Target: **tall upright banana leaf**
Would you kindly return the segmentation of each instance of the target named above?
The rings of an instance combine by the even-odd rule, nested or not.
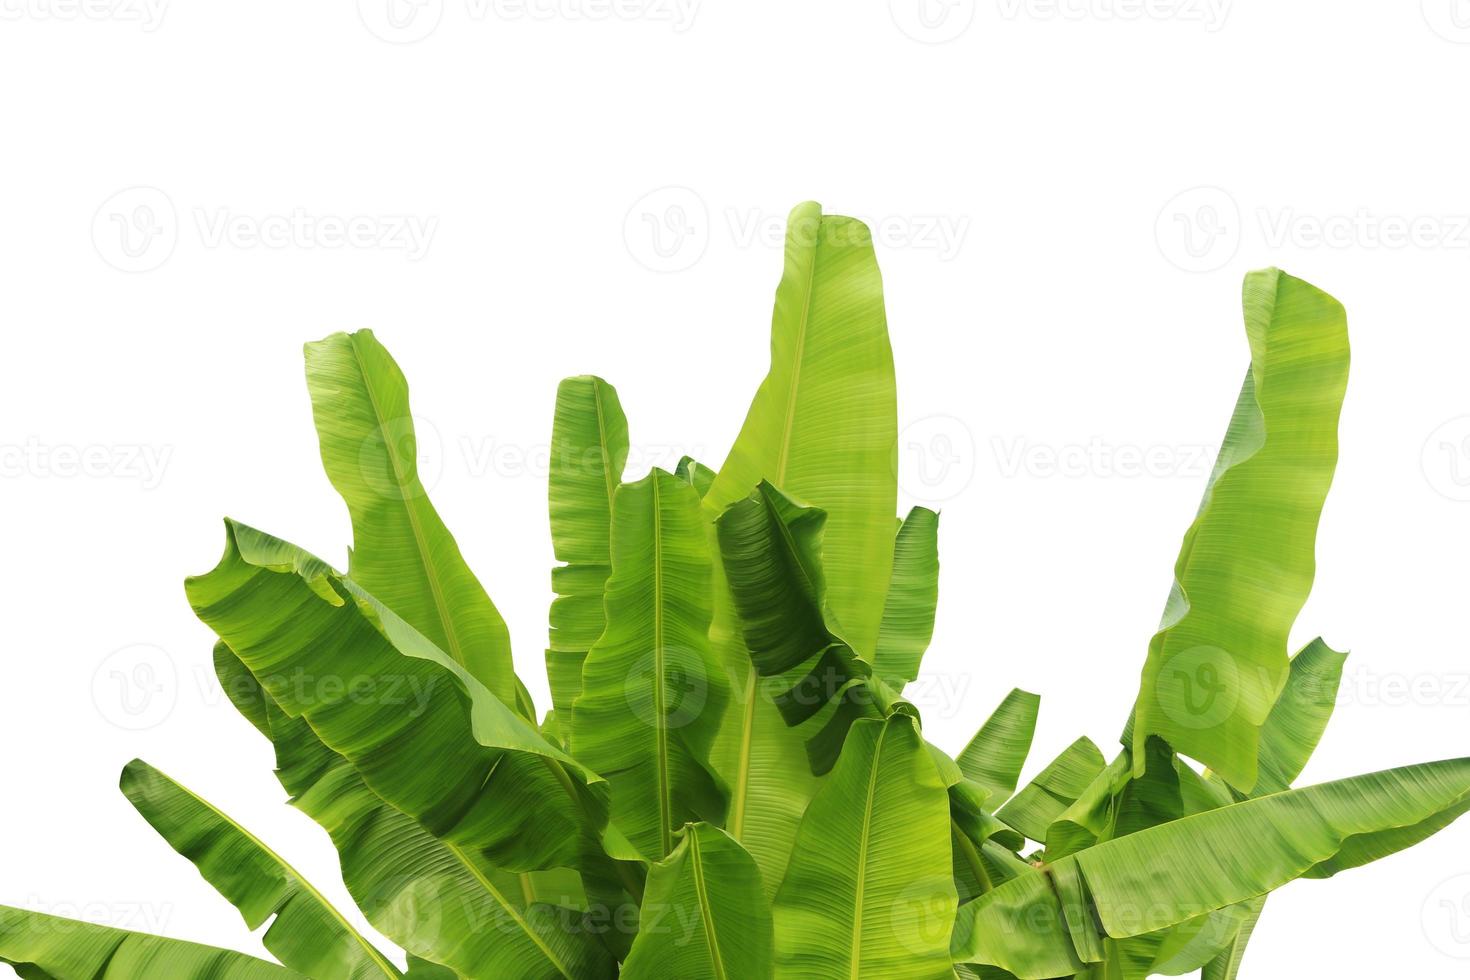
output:
[[[802,501],[826,510],[829,522],[824,549],[832,607],[858,650],[871,658],[877,646],[893,563],[897,484],[893,454],[897,443],[896,386],[880,276],[870,234],[861,221],[822,213],[820,205],[808,201],[791,211],[786,234],[783,275],[777,288],[770,338],[771,362],[732,449],[703,500],[711,521],[766,480]],[[800,818],[818,783],[805,764],[809,732],[789,728],[773,704],[780,685],[762,681],[752,666],[729,595],[723,587],[718,550],[711,641],[731,678],[732,702],[712,753],[715,766],[730,787],[729,832],[754,855],[769,890],[781,881]]]
[[[554,707],[565,726],[570,724],[573,703],[581,692],[584,658],[605,629],[604,592],[612,567],[611,540],[614,495],[621,481],[629,449],[628,423],[613,387],[599,377],[583,376],[565,379],[558,387],[550,453],[549,484],[549,514],[554,553],[561,565],[553,570],[552,583],[557,596],[550,608],[550,640],[545,659]]]
[[[1338,458],[1337,425],[1347,380],[1349,356],[1345,313],[1336,299],[1276,269],[1248,274],[1244,288],[1245,319],[1252,360],[1200,511],[1186,535],[1175,569],[1175,581],[1161,627],[1150,645],[1133,727],[1134,758],[1141,765],[1146,738],[1158,734],[1181,753],[1200,760],[1242,791],[1250,791],[1257,781],[1260,731],[1285,682],[1288,669],[1287,634],[1306,599],[1315,574],[1315,530]]]
[[[506,704],[517,708],[518,688],[513,668],[508,628],[437,513],[418,474],[417,441],[406,381],[394,360],[369,329],[350,334],[339,333],[305,346],[306,370],[324,467],[351,513],[354,541],[349,572],[355,581],[451,657]]]

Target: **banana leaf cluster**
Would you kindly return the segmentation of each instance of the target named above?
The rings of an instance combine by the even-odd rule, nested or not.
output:
[[[568,378],[556,393],[548,508],[556,559],[546,663],[553,706],[541,716],[514,670],[507,627],[430,502],[418,473],[407,383],[385,348],[367,330],[306,345],[306,371],[324,466],[350,511],[354,543],[346,573],[269,534],[229,520],[220,564],[185,583],[189,604],[220,639],[212,657],[222,686],[238,710],[274,747],[281,786],[336,846],[344,884],[368,921],[407,955],[406,974],[269,847],[203,799],[140,760],[126,766],[120,787],[142,816],[234,906],[280,964],[182,942],[0,908],[0,957],[26,978],[527,978],[986,978],[1119,980],[1202,971],[1207,980],[1234,979],[1268,894],[1297,878],[1324,878],[1414,845],[1470,809],[1470,759],[1435,762],[1294,790],[1333,710],[1345,658],[1318,639],[1289,657],[1288,634],[1313,582],[1316,527],[1337,459],[1337,424],[1350,361],[1345,316],[1332,297],[1275,269],[1249,275],[1243,290],[1250,363],[1197,518],[1186,532],[1160,627],[1149,642],[1138,695],[1111,760],[1083,737],[1017,790],[1038,717],[1038,697],[1012,691],[957,756],[926,741],[917,708],[903,698],[933,633],[938,587],[938,514],[919,507],[897,518],[896,394],[879,271],[866,227],[806,203],[792,213],[771,338],[771,363],[731,452],[717,472],[692,459],[624,482],[630,430],[613,387],[597,377]]]

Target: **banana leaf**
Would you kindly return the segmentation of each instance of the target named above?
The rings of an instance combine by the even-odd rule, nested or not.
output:
[[[620,976],[627,980],[684,980],[695,976],[720,980],[759,980],[773,976],[773,940],[771,916],[755,861],[733,839],[715,827],[702,823],[686,825],[676,848],[650,870],[638,935]]]
[[[562,564],[552,570],[552,584],[557,596],[550,608],[550,640],[545,658],[554,707],[565,725],[570,725],[573,704],[582,689],[582,671],[587,652],[602,634],[605,624],[603,601],[607,580],[612,571],[611,534],[614,494],[621,480],[629,449],[628,424],[614,388],[599,377],[584,376],[565,379],[558,387],[550,452],[549,485],[549,515],[555,558]]]
[[[286,966],[319,980],[369,980],[373,978],[400,978],[400,972],[343,918],[319,892],[270,848],[206,801],[139,759],[124,768],[120,788],[136,809],[175,850],[195,864],[202,876],[239,910],[252,932],[273,918],[263,938],[264,946]]]
[[[923,656],[932,638],[938,598],[939,566],[937,539],[939,514],[922,507],[914,507],[900,525],[894,545],[893,568],[879,633],[874,663],[874,671],[885,683],[899,691],[918,676]]]
[[[498,867],[514,870],[577,866],[584,832],[600,833],[606,822],[606,783],[542,737],[526,720],[490,695],[467,671],[347,578],[294,546],[234,522],[228,522],[226,551],[214,571],[187,580],[186,591],[197,615],[229,646],[287,715],[304,718],[325,744],[350,761],[377,796],[413,817],[439,839],[478,852]]]
[[[306,373],[324,468],[348,507],[354,536],[349,572],[354,581],[455,660],[505,704],[531,717],[513,670],[509,630],[430,501],[417,470],[417,441],[405,377],[394,360],[368,329],[351,334],[339,333],[305,346]]]
[[[644,479],[617,489],[613,515],[613,571],[606,587],[607,628],[589,652],[584,665],[582,692],[574,705],[569,745],[579,760],[606,775],[612,791],[612,821],[647,860],[662,860],[674,847],[674,835],[683,824],[699,820],[723,821],[726,803],[725,791],[708,767],[709,751],[729,699],[727,679],[709,652],[707,633],[711,616],[710,559],[697,492],[689,484],[657,468]]]
[[[1014,688],[987,720],[956,760],[965,776],[985,789],[994,804],[1004,803],[1015,791],[1020,773],[1029,754],[1038,717],[1040,696]]]
[[[861,720],[852,726],[837,765],[804,815],[787,875],[778,892],[774,912],[778,972],[783,978],[882,977],[892,980],[923,980],[953,976],[947,949],[958,900],[951,874],[949,802],[942,779],[912,717],[896,714],[885,720]]]
[[[240,953],[177,940],[146,935],[65,918],[0,906],[0,963],[12,965],[24,980],[125,980],[166,977],[170,980],[305,980],[300,973]]]
[[[615,966],[603,940],[615,937],[607,925],[592,921],[578,875],[567,871],[508,872],[493,867],[467,850],[437,840],[411,818],[383,802],[366,785],[350,763],[323,744],[304,719],[285,716],[223,642],[215,650],[216,670],[232,701],[275,746],[278,778],[296,807],[325,829],[338,853],[344,881],[355,902],[375,928],[412,954],[452,967],[461,976],[521,976],[529,978],[591,978],[615,976]],[[620,899],[606,907],[617,912],[628,903]]]
[[[1338,301],[1308,284],[1273,269],[1248,275],[1243,288],[1246,326],[1252,362],[1198,515],[1186,534],[1175,569],[1174,584],[1161,626],[1150,644],[1132,730],[1135,763],[1143,764],[1145,740],[1160,735],[1176,750],[1211,767],[1240,792],[1249,792],[1257,782],[1260,733],[1288,675],[1287,636],[1315,578],[1315,531],[1337,461],[1337,424],[1348,375],[1349,353],[1345,315]]]
[[[1167,929],[1213,911],[1255,900],[1296,878],[1329,876],[1413,845],[1470,809],[1470,758],[1412,766],[1279,793],[1215,809],[1100,844],[1047,865],[1041,883],[1021,877],[961,908],[953,952],[957,962],[986,964],[1008,970],[1023,980],[1043,980],[1068,974],[1054,968],[1065,959],[1074,974],[1097,958],[1084,930],[1096,929],[1096,938],[1128,939]],[[1055,924],[1047,929],[1016,930],[1023,921]],[[1060,950],[1053,941],[1059,929],[1070,941]]]

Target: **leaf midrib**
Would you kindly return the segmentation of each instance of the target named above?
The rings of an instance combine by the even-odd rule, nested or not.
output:
[[[653,546],[653,620],[655,709],[653,713],[657,753],[661,859],[672,850],[672,819],[669,777],[667,719],[665,715],[665,695],[664,606],[662,557],[661,506],[658,472],[650,475],[652,498]]]
[[[314,886],[281,856],[250,831],[202,797],[154,769],[154,774],[196,802],[244,837],[277,865],[295,887],[312,899],[341,927],[387,977],[396,978],[400,975]]]
[[[856,887],[854,899],[854,918],[851,942],[852,954],[850,980],[860,980],[862,930],[869,841],[877,781],[888,724],[884,723],[880,729],[874,750],[865,802],[863,822],[859,842],[859,852],[856,864]]]
[[[701,850],[696,829],[692,827],[687,831],[690,848],[691,865],[702,923],[711,957],[711,964],[714,972],[715,980],[726,980],[727,976],[709,901],[708,889],[704,874]]]

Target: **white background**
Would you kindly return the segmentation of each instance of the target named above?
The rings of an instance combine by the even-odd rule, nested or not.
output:
[[[114,786],[122,764],[142,755],[240,818],[347,905],[325,835],[283,803],[266,746],[211,685],[208,632],[186,608],[181,577],[214,564],[228,513],[343,562],[349,522],[318,466],[299,345],[334,330],[373,326],[410,375],[440,509],[511,626],[519,669],[545,706],[542,658],[550,557],[543,451],[558,378],[595,371],[619,387],[642,469],[689,452],[718,465],[766,368],[770,299],[780,269],[779,222],[799,199],[870,219],[879,235],[905,428],[902,502],[942,506],[942,612],[919,699],[931,738],[956,751],[1013,684],[1045,694],[1031,773],[1080,733],[1114,745],[1187,526],[1248,360],[1238,309],[1241,274],[1274,263],[1335,293],[1349,308],[1355,354],[1337,480],[1321,526],[1318,585],[1295,634],[1353,650],[1343,701],[1306,781],[1470,753],[1470,441],[1470,224],[1464,96],[1470,73],[1470,6],[1463,0],[1149,0],[927,0],[781,0],[492,3],[430,0],[392,24],[382,3],[0,0],[0,282],[0,494],[5,651],[0,666],[0,901],[259,952],[233,911],[135,815]],[[1246,963],[1245,977],[1462,977],[1470,954],[1470,825],[1460,824],[1407,855],[1273,897]]]

